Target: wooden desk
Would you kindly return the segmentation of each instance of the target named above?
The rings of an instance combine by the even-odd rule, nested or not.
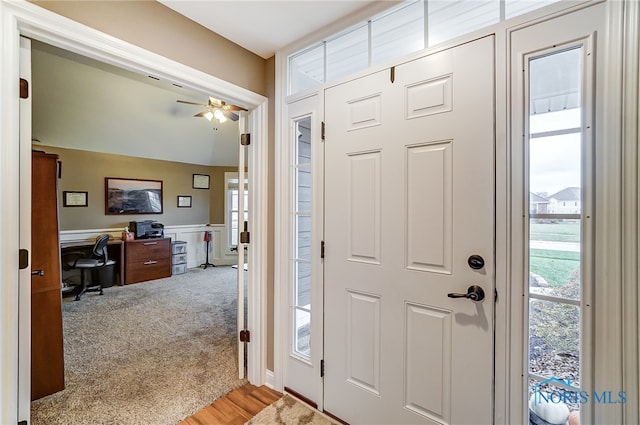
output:
[[[118,269],[118,280],[117,284],[121,286],[124,285],[125,257],[124,241],[120,240],[109,240],[108,245],[109,258],[116,261],[116,266]],[[61,256],[67,251],[77,250],[78,251],[85,251],[89,252],[95,244],[89,241],[82,241],[80,242],[68,242],[60,243]]]

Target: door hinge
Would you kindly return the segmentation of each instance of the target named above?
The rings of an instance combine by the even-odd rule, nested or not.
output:
[[[498,300],[498,294],[497,289],[494,289],[494,302],[495,304]]]
[[[250,134],[248,133],[243,133],[245,134],[241,134],[240,140],[242,146],[246,146],[250,145]]]
[[[29,96],[29,85],[28,81],[22,78],[20,78],[19,83],[19,95],[21,99],[27,99]]]
[[[18,425],[27,425],[27,421],[25,420],[21,421],[20,422],[19,420]]]
[[[323,260],[325,257],[325,242],[323,239],[321,242],[320,255],[320,256]]]
[[[249,343],[250,341],[250,331],[245,329],[240,331],[240,342],[244,342]]]
[[[394,83],[395,81],[395,66],[394,66],[390,68],[390,79],[391,83]]]
[[[19,249],[19,269],[26,269],[29,265],[29,251],[25,249]]]
[[[240,234],[240,243],[245,244],[249,244],[250,242],[250,233],[248,230],[248,222],[246,221],[244,221],[244,232],[243,230]]]
[[[325,139],[325,131],[326,131],[325,127],[325,123],[323,120],[321,123],[321,140],[324,141]]]
[[[324,377],[325,371],[325,363],[323,358],[321,361],[320,359],[320,377]]]

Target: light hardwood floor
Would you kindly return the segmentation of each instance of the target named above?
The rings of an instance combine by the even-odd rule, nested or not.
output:
[[[245,384],[244,386],[231,392],[195,414],[179,423],[178,425],[188,425],[243,424],[254,416],[263,409],[280,398],[282,394],[265,386],[257,387],[251,384]]]

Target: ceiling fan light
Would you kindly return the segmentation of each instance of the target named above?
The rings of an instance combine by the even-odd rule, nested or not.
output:
[[[221,123],[227,122],[226,121],[227,119],[222,112],[218,109],[216,109],[213,114],[214,117]]]
[[[205,119],[206,117],[208,121],[211,121],[214,116],[214,113],[210,112],[212,111],[207,111],[204,115]]]

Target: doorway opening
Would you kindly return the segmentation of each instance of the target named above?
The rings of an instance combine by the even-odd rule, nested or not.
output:
[[[164,224],[163,235],[173,240],[188,239],[183,257],[194,257],[187,274],[121,287],[129,279],[118,272],[106,282],[103,297],[87,293],[77,302],[71,289],[62,304],[66,389],[33,402],[31,416],[34,423],[71,423],[87,417],[95,421],[112,418],[127,423],[126,416],[118,416],[136,406],[135,415],[157,424],[152,412],[157,412],[163,420],[177,421],[193,413],[193,406],[202,407],[244,382],[238,379],[238,363],[234,357],[236,328],[235,304],[238,297],[238,272],[229,266],[235,258],[215,251],[228,251],[218,245],[226,240],[214,235],[213,253],[217,268],[205,270],[197,269],[203,248],[201,224],[214,223],[215,232],[226,234],[226,212],[210,211],[209,204],[225,205],[212,197],[223,193],[218,187],[225,172],[238,169],[239,123],[230,121],[213,125],[193,116],[191,108],[181,111],[174,99],[207,97],[140,76],[34,41],[32,45],[32,114],[34,149],[57,153],[65,171],[59,177],[60,194],[73,187],[86,189],[95,207],[89,203],[86,208],[69,208],[58,202],[59,229],[67,245],[72,238],[80,241],[94,231],[112,233],[132,220],[151,219]],[[184,139],[180,149],[196,151],[201,158],[203,150],[194,139],[203,133],[216,147],[216,165],[188,164],[159,157],[163,149],[171,150],[158,133],[148,148],[131,147],[132,156],[126,156],[126,150],[117,155],[118,140],[105,144],[118,128],[124,128],[144,145],[146,120],[155,110],[133,110],[145,104],[165,105],[171,107],[165,120],[179,127]],[[105,176],[121,177],[152,177],[164,182],[164,214],[155,216],[125,214],[116,216],[104,214],[100,190]],[[69,250],[62,250],[62,280],[74,284],[78,279],[66,267]],[[171,203],[177,193],[190,196],[189,211]],[[192,171],[211,180],[204,190],[191,181]],[[73,131],[83,128],[94,135],[93,139],[78,137]],[[200,132],[190,132],[186,126],[204,126]],[[196,209],[205,210],[207,217],[199,220]],[[102,142],[106,152],[91,151]],[[153,158],[140,158],[140,152],[147,150]],[[170,180],[182,178],[182,185],[173,184]],[[90,121],[86,115],[99,116],[100,120]],[[157,326],[162,321],[170,321],[172,326]],[[86,102],[82,111],[73,108]],[[151,392],[154,403],[146,402]],[[125,124],[126,115],[135,115]],[[69,118],[59,116],[62,109]],[[69,140],[79,142],[69,147]],[[97,74],[96,80],[87,74]]]
[[[257,142],[250,151],[253,172],[249,177],[250,181],[266,182],[267,158],[267,99],[262,96],[120,40],[105,36],[98,31],[73,22],[28,3],[2,3],[3,16],[12,24],[3,27],[5,67],[2,82],[4,111],[12,111],[0,117],[6,138],[5,151],[9,156],[21,159],[5,169],[5,176],[12,176],[2,180],[3,193],[11,194],[7,198],[13,206],[5,213],[3,225],[17,230],[6,241],[5,249],[31,251],[31,227],[19,211],[30,211],[31,205],[29,191],[19,191],[18,182],[30,171],[31,129],[20,131],[17,97],[10,96],[20,75],[19,56],[20,36],[29,37],[127,69],[177,82],[183,86],[206,93],[213,93],[236,104],[244,105],[251,110],[246,119],[246,128]],[[2,343],[3,358],[10,364],[15,383],[7,387],[7,393],[16,394],[6,399],[18,403],[17,420],[29,420],[29,330],[30,322],[28,314],[31,266],[9,272],[4,279],[20,281],[15,290],[3,298],[3,310],[16,326],[8,330],[6,343]],[[249,326],[253,331],[248,368],[251,383],[262,384],[266,360],[263,351],[261,332],[265,314],[260,298],[264,291],[262,282],[266,282],[265,241],[266,184],[253,184],[251,204],[257,211],[250,220],[253,244],[247,248],[256,265],[248,283]]]

